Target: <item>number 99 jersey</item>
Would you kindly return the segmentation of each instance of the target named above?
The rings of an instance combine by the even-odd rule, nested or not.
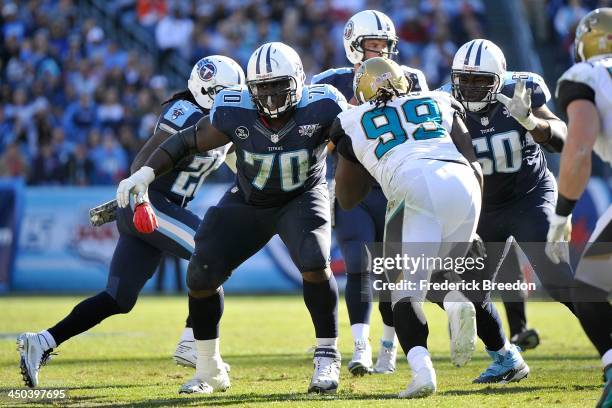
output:
[[[157,179],[148,188],[162,193],[166,197],[175,203],[184,207],[195,195],[208,175],[221,166],[231,145],[227,145],[210,151],[185,158],[173,170]],[[155,132],[163,131],[172,135],[180,130],[196,124],[208,111],[186,100],[179,99],[167,104],[158,121]]]
[[[448,93],[435,92],[411,93],[388,102],[383,106],[377,107],[371,102],[360,105],[340,114],[332,130],[332,141],[336,144],[340,154],[346,158],[362,164],[381,186],[386,196],[391,196],[398,180],[393,178],[402,165],[409,161],[430,159],[468,163],[455,146],[450,136],[455,114],[464,110]]]

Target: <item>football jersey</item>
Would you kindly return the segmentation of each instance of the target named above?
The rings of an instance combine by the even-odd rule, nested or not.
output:
[[[467,160],[457,149],[450,135],[457,109],[463,110],[449,94],[441,92],[424,92],[409,94],[389,101],[385,106],[376,107],[372,101],[346,111],[337,116],[340,126],[333,129],[332,140],[337,144],[341,155],[351,160],[351,156],[361,163],[381,186],[388,198],[395,188],[394,183],[402,183],[395,175],[404,163],[422,159],[428,159],[463,162],[467,164]],[[347,138],[349,138],[351,151],[347,152]]]
[[[482,167],[484,178],[483,211],[490,211],[514,202],[533,190],[545,177],[549,177],[546,158],[542,150],[525,128],[513,118],[503,104],[496,102],[483,112],[474,112],[466,111],[465,123],[469,131],[476,155]],[[512,99],[517,78],[525,79],[527,88],[532,90],[531,101],[532,108],[540,107],[550,99],[550,93],[542,78],[536,74],[528,72],[516,72],[508,71],[505,76],[501,92]],[[442,87],[443,91],[451,92],[450,83]]]
[[[246,86],[224,90],[217,94],[210,116],[210,121],[215,128],[226,135],[235,145],[237,157],[237,172],[238,186],[248,203],[264,207],[274,207],[282,205],[314,186],[325,181],[326,167],[326,144],[329,138],[329,129],[336,116],[346,108],[346,99],[332,86],[324,84],[304,86],[300,100],[287,123],[279,131],[268,128],[253,102]]]
[[[191,201],[209,174],[221,166],[225,159],[227,151],[231,145],[228,145],[183,159],[174,169],[153,181],[149,188],[160,192],[172,201],[182,206]],[[188,101],[179,99],[171,102],[166,105],[158,120],[155,131],[162,130],[170,134],[174,134],[180,130],[195,124],[209,112]]]
[[[559,80],[556,95],[564,112],[571,101],[577,99],[589,99],[596,105],[601,121],[601,133],[597,138],[593,150],[605,161],[612,165],[612,57],[591,58],[591,61],[577,63],[564,73]],[[588,87],[580,90],[580,85]]]

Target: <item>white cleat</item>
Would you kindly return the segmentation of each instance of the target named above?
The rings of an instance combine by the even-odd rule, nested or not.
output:
[[[308,389],[308,393],[335,393],[338,387],[341,362],[341,355],[335,347],[316,347],[314,354],[314,372]]]
[[[20,366],[21,372],[25,385],[31,388],[38,386],[38,376],[41,366],[46,364],[49,360],[53,350],[43,345],[45,342],[44,338],[37,333],[23,333],[17,337],[17,349],[20,354]]]
[[[354,344],[354,351],[352,359],[348,364],[348,368],[349,372],[355,376],[362,376],[366,374],[371,374],[373,370],[372,368],[373,364],[372,359],[372,350],[370,344],[368,340],[357,340]]]
[[[400,398],[419,398],[428,396],[435,393],[437,388],[436,374],[433,368],[424,367],[415,373],[413,371],[413,378],[411,382],[404,391],[400,392],[398,396]]]
[[[182,385],[179,390],[179,394],[209,394],[213,393],[213,388],[208,384],[196,378],[193,378],[186,383]]]
[[[373,372],[379,374],[390,374],[394,372],[396,367],[397,351],[397,345],[391,342],[381,341],[380,347],[375,367],[374,366]]]
[[[451,340],[450,344],[451,354],[451,360],[454,365],[458,367],[466,365],[471,359],[475,350],[477,337],[476,326],[476,312],[473,304],[468,301],[456,301],[452,302],[444,302],[445,310],[448,316]]]
[[[181,340],[177,345],[176,349],[173,355],[173,359],[177,365],[194,368],[196,367],[197,353],[195,341],[191,340]],[[229,373],[231,369],[230,364],[223,362],[225,366],[226,371]]]

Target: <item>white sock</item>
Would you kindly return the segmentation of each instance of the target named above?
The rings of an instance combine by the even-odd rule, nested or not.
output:
[[[612,349],[609,349],[608,351],[604,353],[601,360],[604,368],[612,364]]]
[[[41,343],[42,346],[45,347],[45,350],[56,348],[57,346],[56,342],[52,335],[46,330],[44,330],[40,332],[39,331],[38,335],[42,336],[44,340]]]
[[[382,334],[381,341],[384,342],[392,343],[393,345],[397,344],[397,338],[394,327],[392,326],[387,326],[387,325],[383,323],[383,330]]]
[[[192,328],[185,327],[181,335],[180,340],[181,341],[193,341],[195,340]]]
[[[368,324],[363,323],[359,323],[357,324],[351,325],[351,331],[354,341],[365,340],[363,341],[368,341],[370,332],[370,325]]]
[[[433,366],[430,355],[428,351],[425,347],[419,346],[415,346],[408,351],[407,358],[408,362],[413,372],[417,372],[422,369],[425,368],[433,369]]]
[[[317,347],[328,347],[337,348],[337,338],[316,338],[316,341]]]
[[[203,379],[204,377],[203,373],[205,369],[205,364],[207,360],[213,357],[217,357],[220,358],[219,345],[219,338],[209,340],[195,340],[196,345],[197,355],[195,378]]]
[[[498,353],[503,354],[505,355],[509,350],[511,346],[510,341],[509,343],[508,339],[505,339],[505,341],[504,345],[501,349],[497,350]]]

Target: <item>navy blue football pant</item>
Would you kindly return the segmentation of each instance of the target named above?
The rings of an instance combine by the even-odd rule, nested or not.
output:
[[[572,297],[572,292],[575,285],[571,266],[565,262],[556,265],[549,260],[544,251],[549,224],[548,217],[554,210],[556,197],[555,181],[549,176],[542,181],[536,188],[520,199],[500,208],[489,210],[485,207],[482,211],[477,232],[485,243],[487,255],[484,274],[488,276],[493,276],[497,282],[513,282],[520,279],[520,270],[515,259],[514,250],[510,252],[510,262],[515,265],[502,265],[496,277],[494,274],[502,255],[504,243],[510,235],[514,237],[525,253],[544,288],[552,298],[564,304],[573,312]],[[507,291],[502,293],[506,301],[522,301],[523,297],[520,292],[511,292]]]
[[[184,259],[189,259],[194,247],[194,235],[200,220],[195,214],[164,197],[160,192],[150,191],[149,198],[158,220],[159,228],[151,234],[140,234],[133,225],[133,210],[131,206],[117,209],[116,217],[119,239],[112,258],[106,289],[102,292],[79,303],[68,316],[49,330],[58,345],[62,342],[93,327],[108,317],[120,313],[128,313],[134,306],[141,290],[157,269],[162,258],[162,253],[167,252]]]
[[[190,314],[193,319],[194,337],[199,340],[213,339],[219,336],[218,327],[222,311],[223,293],[211,296],[195,297],[200,292],[213,291],[222,285],[237,267],[265,246],[274,235],[278,234],[286,246],[295,265],[303,273],[325,270],[329,265],[331,233],[329,198],[326,183],[322,183],[302,193],[283,205],[275,207],[260,207],[247,203],[242,192],[237,188],[230,189],[215,206],[209,208],[195,235],[195,250],[188,267],[187,282],[190,292]],[[333,276],[319,284],[304,280],[304,298],[314,323],[317,338],[337,338],[337,289]],[[214,312],[217,322],[206,320],[204,310]]]
[[[349,317],[350,325],[362,323],[369,324],[371,311],[372,289],[369,280],[369,275],[366,269],[367,262],[364,258],[364,245],[383,241],[385,224],[385,217],[387,201],[380,187],[375,185],[363,201],[351,210],[343,210],[336,204],[335,209],[335,231],[337,241],[344,259],[347,277],[345,296]],[[389,326],[393,326],[393,315],[390,301],[380,301],[379,308],[384,323]]]

